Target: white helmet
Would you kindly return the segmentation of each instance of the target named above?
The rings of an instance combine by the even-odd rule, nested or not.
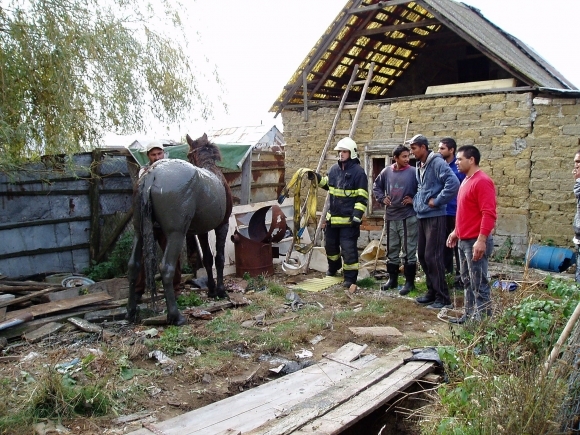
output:
[[[336,151],[343,150],[350,151],[350,155],[351,159],[354,159],[358,158],[357,150],[357,146],[355,141],[348,137],[347,137],[345,138],[344,138],[339,141],[334,149]]]

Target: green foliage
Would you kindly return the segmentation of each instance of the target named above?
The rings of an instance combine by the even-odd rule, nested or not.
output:
[[[182,294],[176,299],[177,306],[181,309],[189,307],[198,306],[202,305],[204,301],[201,298],[198,294],[194,292],[190,292],[188,295]]]
[[[133,242],[133,231],[127,231],[122,234],[107,260],[98,264],[94,264],[85,271],[85,275],[91,279],[96,281],[118,277],[126,274],[128,264],[131,254]]]
[[[492,318],[485,318],[480,321],[470,321],[459,327],[450,327],[453,345],[439,348],[439,354],[449,378],[449,383],[438,388],[439,402],[435,417],[422,427],[422,434],[470,434],[523,433],[546,434],[555,433],[560,405],[567,391],[565,378],[546,376],[543,372],[545,358],[550,352],[565,323],[578,303],[579,297],[576,284],[557,280],[548,279],[546,292],[535,292],[507,307]]]
[[[46,2],[39,0],[7,0],[0,11],[0,68],[2,72],[2,98],[0,102],[0,151],[3,157],[3,167],[17,159],[49,154],[71,154],[95,145],[106,131],[129,132],[143,130],[153,120],[143,117],[148,113],[163,123],[181,122],[197,111],[197,117],[205,119],[211,114],[212,103],[200,90],[199,84],[213,81],[186,54],[186,47],[191,41],[180,17],[186,7],[177,0],[164,0],[156,5],[135,0]],[[211,72],[215,82],[220,83],[216,73]]]
[[[171,326],[165,329],[159,340],[155,342],[155,346],[159,348],[168,355],[172,356],[185,353],[187,348],[196,344],[197,340],[189,328],[181,327]]]
[[[491,255],[491,260],[497,262],[503,262],[510,258],[513,245],[511,238],[512,237],[508,235],[501,246],[493,252],[492,257]]]
[[[284,297],[285,296],[287,291],[286,288],[278,284],[273,283],[269,283],[268,287],[268,291],[271,295],[280,297]]]
[[[255,277],[251,277],[246,271],[243,275],[243,277],[247,282],[247,286],[246,291],[265,291],[268,287],[268,282],[265,275],[261,274]]]
[[[376,279],[372,277],[368,277],[357,281],[357,286],[363,288],[369,288],[367,289],[374,288],[378,288]]]

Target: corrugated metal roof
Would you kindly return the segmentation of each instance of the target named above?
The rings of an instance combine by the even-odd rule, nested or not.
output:
[[[433,55],[437,61],[445,61],[446,47],[473,46],[481,57],[486,57],[503,70],[503,74],[513,75],[522,85],[555,88],[575,89],[573,85],[533,50],[489,21],[476,9],[453,0],[386,0],[349,0],[300,65],[270,110],[278,113],[287,105],[303,104],[303,72],[307,73],[307,100],[312,101],[339,101],[357,63],[360,67],[357,80],[365,80],[370,63],[375,62],[372,81],[367,91],[366,99],[370,100],[390,97],[396,84],[396,96],[418,95],[417,87],[443,83],[427,83],[430,71],[421,72],[424,83],[417,84],[413,74],[414,65],[419,61]],[[363,85],[354,85],[347,101],[358,101]],[[413,84],[413,89],[405,89],[405,81]]]
[[[240,144],[251,145],[256,148],[265,148],[275,145],[284,146],[283,136],[276,126],[258,125],[260,126],[253,126],[231,127],[214,130],[210,131],[208,135],[211,141],[222,144]]]

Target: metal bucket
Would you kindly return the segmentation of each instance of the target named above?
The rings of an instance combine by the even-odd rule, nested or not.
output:
[[[272,275],[274,271],[273,265],[272,244],[259,241],[252,240],[243,236],[236,230],[230,239],[234,242],[235,254],[236,276],[243,277],[246,272],[252,277],[262,275]]]

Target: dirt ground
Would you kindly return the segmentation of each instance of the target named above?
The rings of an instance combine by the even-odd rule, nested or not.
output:
[[[33,345],[21,340],[11,341],[3,352],[0,364],[0,381],[16,390],[26,391],[21,382],[28,377],[39,383],[49,368],[61,363],[61,372],[69,374],[77,383],[94,382],[94,377],[107,381],[102,386],[116,398],[115,410],[102,417],[78,418],[62,422],[71,434],[122,434],[138,429],[145,423],[165,420],[225,398],[282,376],[269,370],[284,361],[289,369],[301,367],[305,362],[295,354],[303,349],[311,351],[313,356],[306,361],[315,362],[349,342],[368,345],[364,353],[381,356],[399,346],[414,348],[435,345],[448,342],[451,327],[437,318],[437,311],[429,310],[415,303],[414,298],[421,292],[414,292],[407,297],[400,297],[395,291],[389,292],[360,288],[351,296],[339,284],[318,292],[296,291],[302,302],[293,307],[288,298],[289,286],[302,279],[323,277],[323,273],[313,272],[301,277],[288,277],[276,266],[275,275],[267,278],[270,287],[273,283],[287,295],[274,297],[268,290],[247,290],[243,295],[251,304],[245,307],[230,308],[210,315],[214,319],[222,317],[237,324],[253,321],[254,325],[242,328],[238,340],[219,343],[220,350],[229,356],[215,364],[208,362],[201,363],[199,353],[194,347],[169,358],[174,362],[164,364],[149,355],[168,327],[129,324],[125,321],[106,322],[102,334],[83,332],[68,324],[58,333]],[[399,337],[355,336],[350,330],[351,326],[392,326],[403,334]],[[272,352],[255,337],[272,330],[291,342],[290,348]],[[207,319],[189,318],[189,334],[208,337]],[[238,293],[247,283],[228,276],[227,283],[230,291]],[[128,367],[134,375],[129,379],[121,379],[119,375]],[[86,361],[92,359],[88,370],[75,363],[75,359]],[[454,292],[452,296],[458,306],[462,304],[462,293]],[[52,433],[46,429],[38,429],[37,433]],[[192,289],[203,297],[206,292]],[[255,318],[265,320],[261,325]],[[306,324],[319,326],[305,328]]]

